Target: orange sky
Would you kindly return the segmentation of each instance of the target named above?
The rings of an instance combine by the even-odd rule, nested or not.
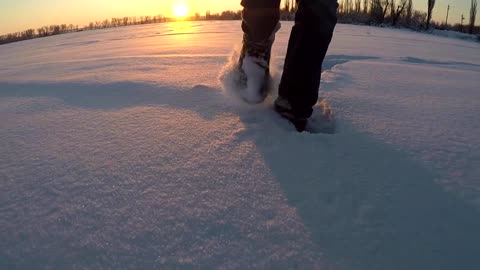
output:
[[[75,25],[83,26],[87,24],[91,21],[100,21],[107,18],[131,16],[152,16],[161,14],[169,17],[173,15],[173,6],[183,3],[188,6],[190,15],[194,15],[195,11],[203,15],[208,10],[215,12],[219,12],[225,10],[237,10],[241,9],[240,0],[235,0],[231,1],[225,0],[83,0],[79,1],[67,0],[44,0],[40,1],[34,0],[0,0],[0,34],[19,31],[31,28],[37,28],[41,26],[53,24],[71,23]]]

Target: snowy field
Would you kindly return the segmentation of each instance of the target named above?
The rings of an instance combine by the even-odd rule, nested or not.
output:
[[[338,129],[336,134],[297,134],[291,125],[271,112],[271,99],[263,105],[252,106],[241,104],[224,93],[218,77],[234,47],[242,39],[238,22],[184,22],[119,28],[62,35],[0,46],[0,269],[320,269],[343,270],[480,270],[480,43],[398,30],[338,24],[325,64],[320,95],[326,97],[336,114]],[[278,81],[292,23],[284,23],[274,48],[274,74]]]

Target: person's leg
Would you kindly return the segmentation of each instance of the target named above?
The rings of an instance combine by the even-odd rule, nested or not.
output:
[[[280,0],[243,0],[241,4],[244,8],[242,12],[242,29],[244,33],[243,38],[243,44],[239,59],[239,69],[245,75],[240,82],[247,87],[249,79],[257,80],[249,77],[251,75],[246,75],[250,69],[249,64],[255,64],[254,69],[260,68],[255,73],[256,78],[260,79],[257,83],[253,84],[253,88],[249,88],[256,96],[253,98],[244,99],[250,103],[259,103],[263,101],[268,94],[269,68],[271,54],[271,50],[275,37],[275,32],[279,29],[280,9],[279,11]],[[244,66],[245,59],[248,59],[248,66]],[[263,76],[263,80],[259,76]],[[264,74],[259,74],[260,71]]]
[[[242,12],[242,30],[243,30],[245,39],[249,42],[256,43],[264,42],[269,39],[276,30],[280,17],[280,11],[279,9],[281,0],[242,0],[241,4],[244,8]]]
[[[280,11],[279,9],[281,0],[242,0],[241,4],[244,8],[242,12],[242,28],[244,32],[249,35],[252,39],[257,41],[261,41],[269,37],[276,27],[279,21],[280,15]]]
[[[288,109],[295,118],[304,119],[308,119],[311,115],[318,98],[322,63],[324,59],[333,34],[337,19],[336,12],[338,5],[337,0],[299,0],[294,26],[291,33],[281,81],[279,88],[279,97],[276,103],[284,107],[282,109]]]

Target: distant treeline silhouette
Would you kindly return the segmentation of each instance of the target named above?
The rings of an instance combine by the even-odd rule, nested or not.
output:
[[[339,0],[338,19],[340,23],[403,27],[410,28],[416,30],[427,30],[433,28],[437,29],[458,31],[472,34],[480,32],[480,27],[475,26],[476,13],[477,9],[477,0],[471,0],[471,6],[468,26],[463,24],[464,17],[462,13],[461,23],[452,25],[448,23],[448,16],[444,22],[440,23],[431,20],[432,15],[435,4],[435,0],[428,0],[428,12],[414,10],[412,0]],[[36,29],[29,29],[22,32],[12,33],[0,36],[0,45],[30,39],[74,32],[124,26],[158,23],[174,21],[176,20],[162,15],[152,16],[129,17],[106,19],[102,21],[91,22],[82,28],[77,25],[68,24],[46,26]],[[241,20],[241,11],[224,11],[220,13],[212,13],[208,10],[203,17],[200,13],[182,20]],[[281,20],[293,20],[297,6],[295,0],[285,0],[281,10]]]
[[[391,26],[398,26],[418,30],[427,30],[432,29],[449,30],[473,34],[480,32],[480,27],[475,26],[476,13],[477,9],[477,0],[471,0],[472,4],[470,12],[469,25],[463,25],[464,16],[462,15],[460,24],[448,24],[448,15],[444,22],[436,22],[431,20],[435,4],[435,0],[426,0],[428,8],[427,12],[419,11],[414,9],[412,0],[339,0],[338,19],[339,23],[348,23],[372,25]]]
[[[36,38],[44,37],[68,33],[75,32],[116,27],[134,25],[158,23],[169,21],[171,20],[161,15],[155,16],[128,17],[107,19],[101,21],[91,22],[87,25],[83,27],[79,27],[78,25],[68,24],[46,26],[35,29],[30,29],[20,32],[6,34],[0,36],[0,44],[4,44],[14,42]]]
[[[106,19],[102,21],[90,22],[88,25],[81,27],[71,24],[54,25],[46,26],[35,29],[30,29],[20,32],[11,33],[3,35],[0,35],[0,45],[20,41],[43,37],[75,32],[108,28],[124,26],[148,24],[160,23],[174,21],[175,19],[166,17],[162,15],[155,16],[126,17]],[[237,20],[241,19],[241,11],[225,11],[213,14],[207,11],[204,17],[197,13],[191,17],[181,20]]]

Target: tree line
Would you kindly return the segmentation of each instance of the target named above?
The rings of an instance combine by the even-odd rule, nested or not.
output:
[[[439,22],[432,21],[432,17],[436,1],[434,0],[427,0],[427,12],[419,11],[414,9],[412,0],[339,0],[338,19],[340,23],[358,23],[370,25],[384,25],[399,26],[418,30],[423,29],[428,30],[433,28],[447,30],[452,30],[472,34],[480,32],[480,28],[475,26],[477,7],[477,0],[471,0],[471,5],[468,25],[463,25],[464,16],[462,15],[461,23],[453,25],[448,23],[448,14],[445,21]]]
[[[419,11],[414,9],[412,0],[339,0],[338,17],[338,21],[342,23],[376,25],[387,25],[405,27],[417,30],[435,28],[440,29],[453,30],[472,34],[480,32],[480,27],[476,27],[475,23],[477,11],[477,0],[471,0],[471,5],[468,24],[464,26],[463,22],[465,18],[462,13],[461,23],[453,25],[448,24],[448,14],[445,22],[438,22],[432,21],[432,16],[435,5],[435,0],[426,0],[428,5],[427,12]],[[77,25],[67,24],[45,26],[35,29],[29,29],[21,32],[11,33],[4,35],[0,35],[0,45],[13,42],[74,32],[107,28],[124,26],[167,22],[175,20],[161,15],[155,16],[127,17],[106,19],[102,21],[91,22],[82,28]],[[237,20],[241,19],[241,11],[224,11],[220,13],[212,13],[208,10],[203,17],[199,12],[185,20]],[[281,10],[281,20],[293,20],[297,5],[296,0],[285,0]]]
[[[213,15],[210,11],[207,11],[204,18],[198,13],[195,14],[194,20],[240,20],[242,16],[240,11],[224,11],[220,13],[214,13]]]
[[[79,27],[78,25],[68,24],[44,26],[36,29],[28,29],[24,31],[0,35],[0,45],[3,44],[43,37],[51,36],[68,33],[90,30],[101,29],[124,26],[146,24],[159,23],[171,20],[162,15],[155,16],[127,17],[106,19],[102,21],[91,22],[83,27]]]

